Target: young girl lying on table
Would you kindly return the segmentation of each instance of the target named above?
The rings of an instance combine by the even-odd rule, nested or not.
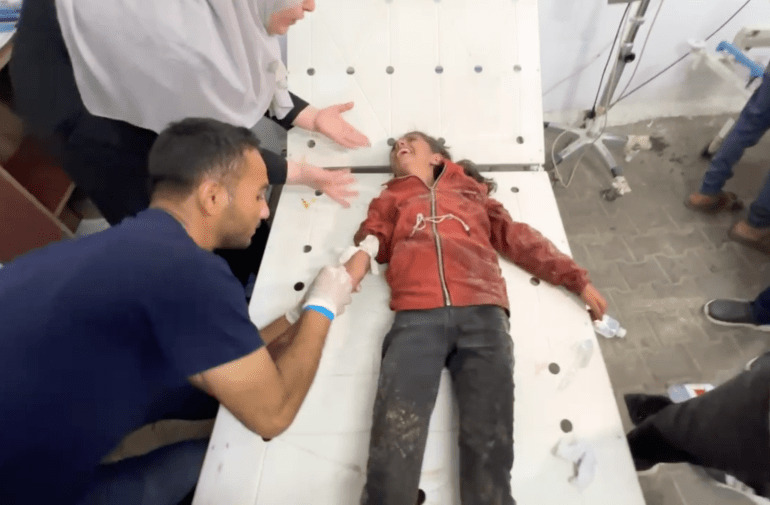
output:
[[[368,215],[353,239],[360,249],[346,264],[356,286],[374,263],[389,263],[386,277],[391,290],[391,309],[396,312],[395,322],[383,341],[381,370],[374,408],[366,486],[360,503],[396,505],[416,504],[424,449],[442,370],[446,365],[452,377],[460,413],[460,486],[462,504],[514,505],[510,486],[513,457],[513,345],[509,332],[509,303],[496,252],[537,277],[578,294],[590,308],[594,318],[601,318],[608,305],[581,267],[530,226],[513,221],[501,203],[489,197],[496,183],[483,177],[470,161],[454,163],[440,141],[415,131],[398,140],[390,153],[390,163],[395,176],[369,205]]]

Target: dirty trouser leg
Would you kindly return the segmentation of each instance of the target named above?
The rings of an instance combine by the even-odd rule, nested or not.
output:
[[[708,170],[705,175],[700,192],[707,195],[713,195],[719,193],[727,180],[733,175],[733,166],[743,156],[744,150],[757,144],[766,131],[770,128],[770,75],[766,75],[763,79],[762,84],[752,96],[742,111],[736,124],[713,159]]]
[[[458,402],[460,418],[460,479],[461,501],[463,505],[515,505],[511,492],[511,471],[513,463],[513,343],[508,333],[510,323],[503,309],[493,306],[453,308],[452,321],[458,329],[457,347],[449,356],[448,367],[452,376]]]
[[[452,339],[448,329],[448,308],[431,310],[399,312],[396,316],[393,326],[383,342],[383,356],[377,394],[375,401],[366,481],[361,500],[361,505],[412,505],[416,503],[419,483],[430,418],[436,399],[441,375]]]
[[[626,436],[634,459],[642,459],[649,463],[662,462],[684,462],[724,471],[751,486],[760,494],[769,497],[770,471],[770,426],[767,421],[770,407],[770,367],[759,366],[740,374],[706,394],[681,403],[671,405],[646,419]]]
[[[770,287],[767,287],[752,303],[752,309],[754,316],[756,322],[763,325],[770,324]]]

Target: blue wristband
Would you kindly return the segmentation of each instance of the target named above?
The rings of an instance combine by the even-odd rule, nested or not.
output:
[[[312,310],[317,312],[323,315],[329,319],[331,321],[333,321],[335,317],[333,313],[329,310],[323,307],[315,305],[309,305],[305,307],[305,310]]]

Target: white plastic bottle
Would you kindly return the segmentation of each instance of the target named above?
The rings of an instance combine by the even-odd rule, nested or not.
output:
[[[568,369],[558,387],[559,390],[563,390],[571,384],[578,369],[585,368],[587,367],[591,359],[594,347],[594,343],[592,339],[586,339],[578,345],[575,354],[575,358],[571,367]]]
[[[622,328],[619,322],[615,319],[605,314],[601,321],[594,321],[595,332],[607,338],[612,338],[616,337],[621,338],[625,337],[626,333],[626,329]]]

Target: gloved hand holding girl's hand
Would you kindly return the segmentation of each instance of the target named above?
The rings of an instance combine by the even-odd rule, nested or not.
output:
[[[294,324],[300,317],[304,308],[310,305],[323,307],[339,317],[344,311],[345,307],[352,302],[353,285],[350,276],[344,266],[328,267],[322,269],[312,283],[299,303],[284,315],[290,324]]]

